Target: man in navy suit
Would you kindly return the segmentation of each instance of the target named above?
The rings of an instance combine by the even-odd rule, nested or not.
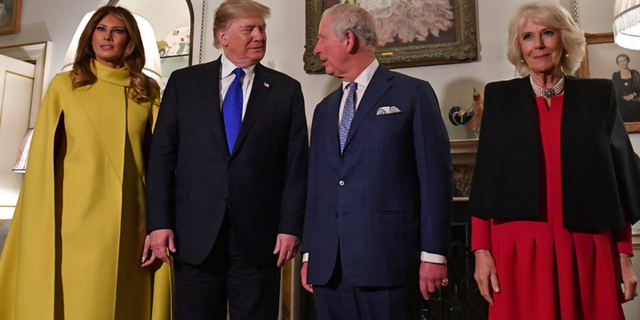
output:
[[[301,275],[303,286],[314,293],[318,319],[420,319],[421,302],[420,291],[425,299],[438,288],[448,283],[445,255],[448,249],[453,182],[449,142],[436,97],[429,83],[387,70],[375,60],[374,50],[377,40],[374,21],[370,14],[356,5],[338,4],[325,11],[319,29],[319,39],[314,51],[323,62],[327,73],[342,80],[343,85],[325,98],[315,109],[311,137],[307,203],[302,248],[304,254]]]
[[[170,250],[175,259],[176,299],[176,318],[192,320],[205,319],[226,319],[228,306],[231,319],[277,319],[279,308],[280,267],[296,255],[299,249],[305,207],[308,154],[308,137],[301,86],[297,81],[286,75],[263,66],[259,63],[264,56],[266,47],[265,19],[270,13],[269,8],[251,0],[227,0],[216,10],[214,22],[215,46],[223,49],[223,55],[216,61],[175,71],[168,80],[154,134],[147,177],[147,224],[153,256],[170,263],[166,249]]]

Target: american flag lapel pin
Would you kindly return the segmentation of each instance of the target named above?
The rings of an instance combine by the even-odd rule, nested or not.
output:
[[[266,82],[264,82],[264,86],[267,88],[269,88],[270,85]]]

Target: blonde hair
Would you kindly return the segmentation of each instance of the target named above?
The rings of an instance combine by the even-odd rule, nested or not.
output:
[[[508,48],[507,56],[510,62],[515,66],[518,73],[523,76],[530,73],[530,68],[523,59],[519,39],[519,33],[523,25],[528,21],[551,28],[559,30],[561,35],[561,39],[564,49],[560,62],[562,69],[565,74],[572,74],[578,69],[585,54],[586,40],[583,32],[576,24],[567,10],[558,4],[549,2],[535,2],[520,6],[517,10],[509,25]]]
[[[270,16],[270,8],[252,0],[226,0],[217,8],[214,14],[214,26],[213,30],[214,44],[215,48],[221,49],[221,45],[217,36],[218,30],[226,30],[234,20],[245,17],[254,16],[259,16],[265,19]]]

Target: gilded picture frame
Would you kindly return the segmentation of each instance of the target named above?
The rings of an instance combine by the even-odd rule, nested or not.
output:
[[[379,13],[384,13],[390,18],[382,19],[367,3],[381,3],[371,0],[306,0],[306,37],[305,52],[303,57],[304,69],[307,73],[324,73],[324,68],[321,61],[313,52],[318,36],[318,29],[324,10],[340,2],[356,3],[366,8],[376,18],[379,40],[385,44],[377,48],[376,53],[377,61],[390,68],[410,67],[478,61],[478,45],[475,0],[449,0],[449,4],[444,3],[444,8],[441,0],[426,1],[426,4],[420,7],[425,9],[438,8],[435,12],[415,12],[417,8],[405,9],[408,11],[398,14],[388,14],[394,11],[389,8],[381,8]],[[421,33],[411,29],[405,32],[396,30],[398,25],[405,25],[429,31]],[[409,0],[391,0],[400,7]],[[412,21],[411,16],[417,17]],[[399,18],[402,23],[398,23]]]
[[[21,4],[22,0],[0,0],[0,35],[4,35],[18,33],[20,29]]]
[[[613,33],[596,33],[598,34],[585,33],[587,44],[585,56],[578,71],[578,76],[586,78],[600,78],[613,79],[615,83],[621,79],[615,75],[620,71],[620,67],[617,63],[619,56],[626,55],[629,59],[628,64],[630,69],[638,69],[640,72],[640,51],[631,50],[620,47],[614,43]],[[632,133],[640,132],[640,120],[635,118],[630,118],[624,110],[626,102],[619,98],[619,107],[627,132]],[[633,103],[639,108],[638,112],[640,115],[640,96],[638,96]],[[620,88],[617,93],[622,94]]]

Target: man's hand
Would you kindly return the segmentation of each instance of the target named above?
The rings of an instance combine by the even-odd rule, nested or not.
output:
[[[171,261],[167,254],[167,246],[171,252],[175,254],[176,250],[174,243],[174,235],[172,230],[168,229],[160,229],[154,231],[149,235],[150,245],[152,251],[154,256],[166,263],[170,265]]]
[[[296,256],[300,248],[300,240],[298,237],[291,235],[281,233],[277,235],[277,240],[275,248],[273,254],[280,254],[277,262],[277,266],[281,267],[294,257]]]
[[[307,268],[308,262],[303,262],[300,272],[301,277],[301,281],[303,288],[307,290],[308,292],[313,293],[313,286],[307,283]]]
[[[500,287],[496,269],[495,261],[490,252],[484,249],[475,250],[476,267],[474,276],[480,290],[481,295],[493,306],[494,304],[493,296],[491,288],[498,294],[500,291]]]
[[[430,299],[429,293],[433,293],[442,286],[448,284],[447,275],[447,264],[438,264],[422,261],[420,268],[420,289],[423,296],[426,301]],[[443,285],[443,281],[445,282]]]

